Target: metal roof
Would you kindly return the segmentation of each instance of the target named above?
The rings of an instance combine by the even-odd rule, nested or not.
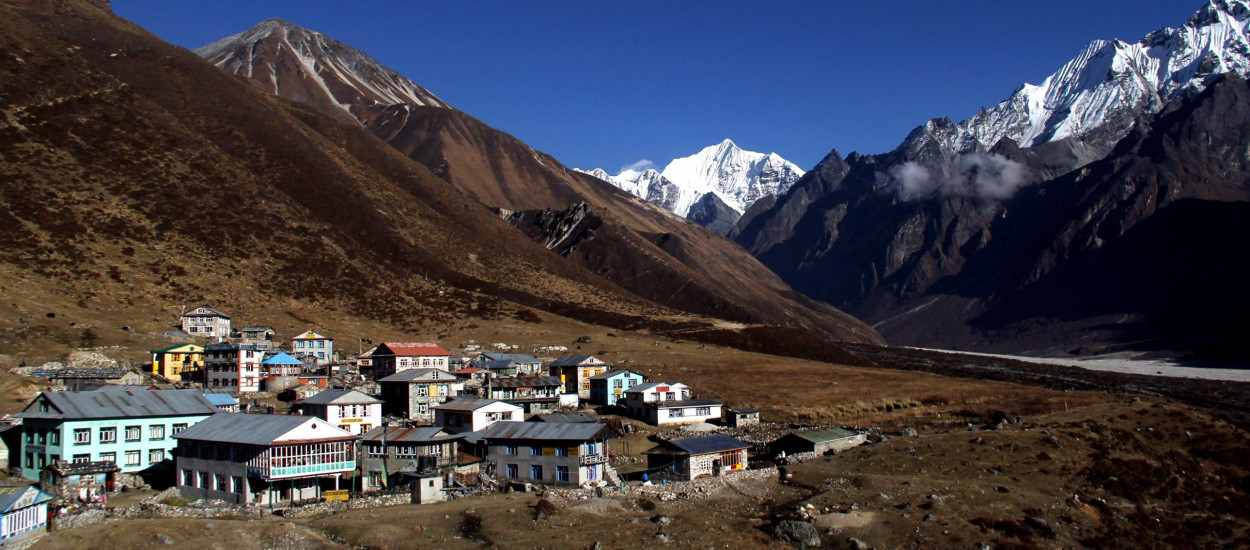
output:
[[[501,359],[497,360],[475,361],[470,364],[472,364],[484,368],[494,370],[502,370],[512,368],[519,368],[521,364],[511,359]]]
[[[464,439],[463,436],[445,432],[442,427],[403,427],[389,426],[387,427],[376,427],[361,436],[363,442],[381,442],[383,438],[383,431],[385,430],[385,439],[388,443],[395,442],[414,443],[419,442],[438,442]]]
[[[479,356],[484,357],[488,360],[511,360],[520,363],[541,363],[541,360],[527,354],[500,353],[490,352],[484,352]]]
[[[53,497],[49,494],[41,491],[34,486],[25,485],[21,486],[0,486],[0,513],[8,513],[14,511],[14,506],[21,502],[26,495],[32,491],[34,492],[33,497],[25,507],[32,506],[46,502]]]
[[[558,386],[563,385],[559,377],[551,376],[538,376],[534,377],[496,378],[490,381],[491,388],[514,388],[544,386]]]
[[[739,414],[745,414],[758,413],[759,410],[752,408],[730,408],[728,412]]]
[[[663,446],[669,446],[690,455],[696,455],[749,448],[751,445],[725,434],[715,434],[711,435],[672,440],[660,444]]]
[[[284,352],[281,352],[263,361],[262,364],[267,365],[303,365],[304,362]]]
[[[250,326],[242,328],[239,332],[276,332],[273,328],[266,326]]]
[[[644,405],[653,405],[659,408],[674,408],[698,406],[720,405],[721,403],[715,400],[699,398],[699,399],[676,400],[649,402]]]
[[[336,404],[371,404],[382,403],[382,401],[361,392],[350,389],[327,389],[307,398],[297,401],[301,404],[325,405]]]
[[[802,439],[815,443],[822,443],[856,436],[858,433],[842,428],[829,428],[829,429],[795,432],[791,434]]]
[[[569,355],[558,358],[549,364],[550,367],[580,366],[584,362],[591,359],[599,360],[592,355]],[[593,363],[596,365],[607,364],[600,361],[599,363]]]
[[[209,402],[217,406],[228,405],[238,405],[238,400],[229,394],[219,393],[207,393],[203,395]]]
[[[378,380],[378,382],[403,382],[426,381],[441,381],[445,380],[452,381],[457,380],[453,373],[434,368],[417,368],[403,370],[391,375]],[[443,378],[438,373],[446,374],[447,378]]]
[[[489,441],[496,440],[538,440],[583,441],[596,439],[608,428],[605,424],[592,423],[502,422],[498,422],[478,432],[481,439]]]
[[[689,388],[684,384],[671,382],[649,382],[633,386],[625,391],[625,393],[630,393],[641,392],[661,386]]]
[[[384,356],[388,354],[380,348],[385,348],[391,352],[394,356],[451,356],[447,350],[435,343],[426,342],[422,343],[384,342],[375,349],[374,355]]]
[[[577,413],[552,413],[536,415],[528,420],[534,422],[561,423],[589,423],[598,422],[598,418],[593,413],[583,412]]]
[[[612,369],[603,373],[589,377],[590,380],[603,379],[608,379],[621,374],[630,373],[645,378],[642,374],[632,370],[624,369]]]
[[[54,373],[50,378],[57,379],[117,379],[123,377],[130,371],[124,368],[62,368]]]
[[[44,392],[23,411],[13,416],[21,418],[72,419],[150,417],[200,415],[212,415],[218,412],[215,406],[205,398],[202,390],[191,389],[179,390],[128,389],[123,390],[98,392]],[[49,412],[38,412],[38,403],[45,399],[49,405]]]
[[[173,436],[175,439],[258,445],[271,445],[275,440],[309,422],[313,422],[319,430],[324,429],[322,439],[331,440],[354,439],[355,436],[316,417],[309,416],[232,413],[218,413],[200,422]]]
[[[229,319],[230,315],[208,306],[201,306],[196,308],[190,312],[182,314],[180,317],[194,317],[217,316]],[[204,312],[199,312],[199,310],[207,310]]]
[[[521,409],[522,407],[506,403],[498,400],[472,397],[465,396],[461,396],[432,408],[447,411],[472,411],[498,403]]]

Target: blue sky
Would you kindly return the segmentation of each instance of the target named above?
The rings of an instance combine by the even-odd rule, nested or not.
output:
[[[826,0],[771,3],[734,1],[446,1],[333,2],[317,0],[273,0],[192,2],[161,0],[112,0],[114,11],[175,45],[193,48],[244,30],[267,18],[277,17],[356,46],[458,108],[575,167],[617,169],[647,158],[660,166],[729,137],[745,149],[781,154],[807,170],[833,148],[841,152],[881,153],[892,149],[914,128],[933,116],[963,119],[1002,100],[1023,82],[1038,83],[1095,38],[1135,41],[1156,28],[1180,25],[1203,5],[1199,1],[1111,0],[842,2]]]

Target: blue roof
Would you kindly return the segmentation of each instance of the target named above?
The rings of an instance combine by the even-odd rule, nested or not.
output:
[[[19,508],[25,508],[48,501],[52,498],[49,494],[42,491],[32,486],[0,486],[0,513],[6,514],[14,511]]]
[[[268,359],[264,360],[261,364],[268,365],[291,365],[289,364],[304,365],[303,361],[299,360],[284,352],[281,352]]]
[[[238,401],[231,395],[222,393],[207,393],[204,395],[207,400],[215,406],[232,405],[238,405]]]

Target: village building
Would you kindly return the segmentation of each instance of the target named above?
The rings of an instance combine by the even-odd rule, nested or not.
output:
[[[81,391],[103,386],[126,386],[137,385],[143,383],[143,377],[140,373],[124,368],[63,368],[58,370],[49,377],[49,388],[53,390]]]
[[[355,364],[358,373],[372,372],[373,363],[372,362],[372,353],[376,350],[376,346],[355,355]]]
[[[418,368],[399,372],[378,381],[381,389],[381,397],[384,402],[383,413],[389,416],[396,416],[413,420],[423,423],[431,423],[436,419],[433,408],[461,394],[464,386],[460,378],[448,372],[432,368]]]
[[[658,446],[643,453],[647,456],[648,466],[647,470],[651,476],[681,481],[692,480],[705,475],[719,476],[727,472],[746,470],[748,466],[747,450],[751,445],[728,435],[720,434],[666,441],[660,441]]]
[[[233,396],[227,393],[205,393],[204,396],[219,412],[239,412],[240,405],[238,400]]]
[[[420,368],[432,368],[449,372],[449,361],[450,353],[436,343],[408,343],[386,342],[377,346],[371,355],[373,370],[374,380],[379,380],[405,370]]]
[[[735,428],[759,425],[760,421],[760,410],[752,408],[730,408],[725,411],[724,422],[727,427]]]
[[[382,401],[357,391],[346,389],[329,389],[297,402],[305,416],[315,416],[352,434],[362,435],[382,424]]]
[[[473,358],[469,365],[471,367],[477,367],[490,368],[492,372],[500,376],[530,376],[542,373],[542,364],[541,360],[526,354],[483,352]],[[512,370],[511,374],[506,374],[496,371],[496,368]]]
[[[117,489],[117,475],[122,469],[112,460],[96,461],[82,461],[72,462],[65,460],[59,460],[50,464],[40,472],[39,488],[56,499],[75,500],[82,502],[92,502],[98,500],[106,493]]]
[[[12,465],[23,478],[39,481],[41,471],[47,466],[62,460],[73,462],[110,461],[120,466],[123,472],[134,473],[165,466],[175,443],[170,437],[217,413],[217,409],[204,397],[202,390],[153,390],[128,388],[99,392],[44,392],[14,417],[22,418],[21,463]]]
[[[221,413],[203,421],[175,436],[178,441],[175,481],[181,495],[191,499],[203,498],[221,500],[229,503],[274,507],[297,501],[321,498],[325,490],[340,490],[343,475],[354,471],[357,465],[355,449],[357,437],[319,418],[307,416]]]
[[[315,365],[325,365],[334,361],[334,340],[310,330],[292,338],[292,349],[295,356],[301,358],[306,358]]]
[[[434,423],[452,433],[477,432],[497,422],[522,422],[524,414],[522,407],[496,400],[462,396],[433,408],[436,416]]]
[[[178,382],[182,380],[182,372],[187,371],[198,373],[203,371],[204,347],[194,344],[182,344],[151,351],[152,357],[152,368],[151,373],[171,381]]]
[[[464,381],[483,382],[489,377],[490,373],[487,369],[476,367],[471,367],[453,371],[453,374]]]
[[[606,481],[608,477],[609,464],[608,439],[612,433],[606,425],[595,423],[576,423],[500,422],[474,435],[486,449],[487,464],[493,468],[496,479],[505,482],[518,482],[549,485],[569,485],[578,486]]]
[[[267,348],[272,347],[276,332],[273,328],[265,326],[251,326],[242,328],[239,332],[240,343],[247,345],[263,345]]]
[[[47,530],[48,502],[52,496],[32,486],[0,486],[0,547],[11,547],[39,537]]]
[[[621,369],[614,369],[589,377],[590,387],[590,393],[589,400],[592,405],[614,406],[623,404],[624,392],[633,387],[644,383],[645,377],[640,373],[631,370]]]
[[[211,341],[231,337],[231,316],[208,306],[202,306],[181,314],[181,330],[192,337],[206,338]]]
[[[591,412],[577,412],[575,413],[555,413],[539,414],[531,417],[526,421],[535,422],[568,423],[592,423],[599,422],[599,417]]]
[[[708,399],[691,399],[688,386],[680,383],[659,382],[641,384],[624,391],[627,416],[654,425],[685,424],[703,422],[720,419],[722,415],[722,404]]]
[[[261,364],[267,348],[256,344],[217,343],[205,346],[205,363],[204,384],[207,389],[224,390],[237,393],[248,393],[261,391]]]
[[[486,386],[488,390],[485,397],[521,406],[526,415],[553,412],[560,410],[560,396],[563,385],[558,377],[550,376],[536,376],[532,377],[493,378],[488,381]]]
[[[262,390],[274,393],[279,393],[293,386],[311,382],[303,380],[306,365],[304,361],[284,352],[280,352],[263,360],[261,364]]]
[[[460,445],[463,441],[463,436],[449,433],[439,427],[401,427],[388,426],[375,428],[361,437],[361,452],[362,490],[367,491],[392,487],[405,482],[404,473],[433,473],[459,469],[461,462],[472,463],[475,472],[479,460],[473,457],[460,457]]]
[[[280,398],[290,401],[298,401],[310,398],[324,391],[326,389],[314,384],[304,383],[289,387],[278,394]]]
[[[590,378],[603,373],[610,369],[611,365],[602,361],[591,355],[570,355],[558,358],[549,365],[549,375],[560,377],[565,386],[564,392],[570,394],[577,394],[580,400],[590,400]]]
[[[826,429],[792,432],[770,443],[770,448],[773,454],[778,456],[802,453],[813,453],[821,455],[839,452],[862,445],[866,442],[866,434],[842,428],[830,428]]]

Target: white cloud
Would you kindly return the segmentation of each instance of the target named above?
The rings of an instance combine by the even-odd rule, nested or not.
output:
[[[996,200],[1004,200],[1029,183],[1026,168],[1021,164],[996,154],[970,153],[956,159],[933,166],[923,166],[914,162],[908,162],[889,170],[899,197],[904,200],[921,200],[937,196],[960,196]]]
[[[618,173],[628,171],[634,171],[639,172],[656,168],[655,164],[651,161],[646,159],[642,159],[631,164],[621,167]]]

